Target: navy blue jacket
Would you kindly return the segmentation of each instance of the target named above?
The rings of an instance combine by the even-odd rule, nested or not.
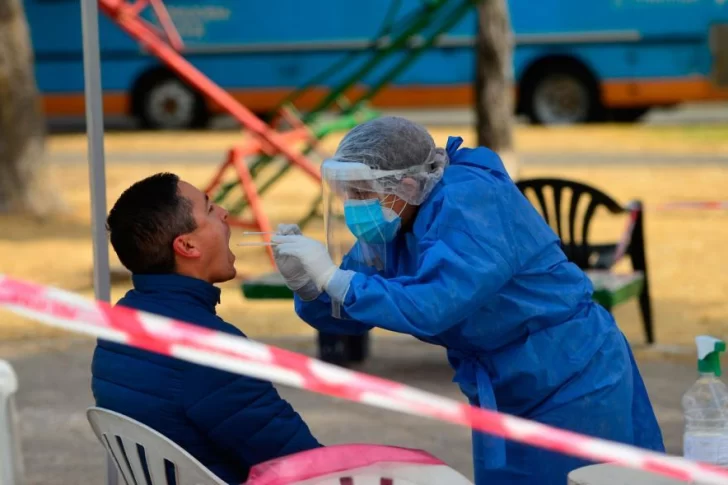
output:
[[[301,418],[286,401],[282,399],[270,382],[242,376],[117,344],[100,340],[95,350],[92,366],[92,389],[97,406],[126,415],[157,430],[186,450],[227,483],[241,483],[245,481],[252,466],[264,461],[321,446]],[[220,289],[201,280],[178,275],[134,275],[133,279],[134,289],[128,292],[117,304],[189,322],[211,329],[242,336],[242,332],[215,315],[215,305],[219,303]]]

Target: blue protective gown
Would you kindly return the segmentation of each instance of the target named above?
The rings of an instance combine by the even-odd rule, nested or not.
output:
[[[455,373],[454,380],[472,404],[562,428],[663,452],[663,439],[644,385],[627,342],[610,313],[592,301],[592,285],[584,272],[566,259],[556,235],[509,178],[497,154],[485,148],[459,149],[462,139],[450,137],[447,148],[451,163],[427,201],[421,206],[411,231],[400,235],[385,251],[382,272],[356,263],[356,246],[341,267],[357,271],[343,302],[341,320],[331,317],[331,301],[326,293],[310,303],[295,299],[296,311],[303,320],[323,332],[358,335],[376,327],[415,336],[424,341],[445,347]],[[589,463],[582,460],[475,432],[472,440],[476,484],[529,483],[564,485],[569,471]]]

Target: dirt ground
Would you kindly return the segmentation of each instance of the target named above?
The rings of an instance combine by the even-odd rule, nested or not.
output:
[[[645,203],[648,256],[658,343],[691,345],[695,334],[706,333],[728,339],[728,274],[723,263],[728,255],[725,244],[728,239],[728,211],[658,211],[656,205],[669,201],[722,199],[728,184],[728,167],[719,165],[677,166],[673,164],[661,166],[654,164],[642,166],[570,165],[522,167],[521,177],[556,176],[580,180],[602,188],[622,203],[638,197]],[[0,216],[0,272],[93,296],[89,195],[87,166],[79,164],[66,164],[51,167],[54,179],[70,209],[65,216],[43,222],[17,216]],[[720,127],[698,133],[671,127],[633,128],[628,133],[621,127],[562,129],[547,132],[534,128],[517,131],[518,148],[523,151],[624,151],[670,153],[728,153],[728,129]],[[273,337],[283,335],[310,334],[311,330],[294,315],[290,302],[251,302],[244,299],[239,289],[240,281],[224,284],[220,314],[253,337]],[[185,136],[166,134],[111,134],[107,136],[107,151],[170,153],[170,161],[177,152],[221,150],[234,139],[234,133],[215,132]],[[215,165],[195,165],[187,163],[147,163],[141,159],[137,162],[110,164],[107,168],[108,200],[109,207],[123,190],[135,181],[157,171],[168,170],[201,187],[208,183]],[[291,173],[265,196],[266,209],[273,223],[297,221],[308,209],[308,200],[313,200],[319,188],[302,175]],[[58,331],[3,313],[0,339],[14,340],[53,336]],[[240,275],[256,275],[273,270],[264,252],[259,248],[237,248],[233,244],[242,239],[238,232],[232,240]],[[616,318],[631,341],[642,342],[643,336],[636,303],[628,303],[616,310]],[[49,138],[49,152],[84,152],[86,141],[82,135],[62,135]],[[624,226],[624,220],[605,220],[593,228],[598,237],[615,239]],[[455,129],[438,128],[432,132],[439,143]],[[118,299],[129,287],[123,283],[114,285],[112,299]],[[314,224],[307,232],[315,236],[318,228]],[[326,146],[330,147],[338,141],[332,137]],[[112,265],[118,264],[112,250]],[[464,137],[472,141],[472,133]]]
[[[712,124],[708,125],[602,125],[571,127],[542,127],[519,125],[514,129],[514,141],[516,150],[522,152],[558,153],[569,152],[593,153],[597,152],[622,153],[717,154],[728,154],[728,124]],[[108,152],[123,152],[136,151],[169,153],[204,152],[221,149],[239,141],[239,132],[223,131],[191,133],[182,137],[176,133],[115,132],[106,134],[105,146]],[[61,134],[50,137],[48,145],[50,152],[77,151],[86,151],[86,134]],[[476,139],[473,130],[465,129],[461,126],[431,126],[431,132],[437,143],[444,144],[448,135],[457,133],[462,135],[466,144],[474,144]],[[341,138],[337,134],[324,139],[323,148],[330,151],[334,149]]]

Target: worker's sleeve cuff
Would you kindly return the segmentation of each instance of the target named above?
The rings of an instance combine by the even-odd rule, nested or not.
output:
[[[334,302],[342,303],[343,302],[350,287],[351,281],[356,274],[354,271],[337,269],[328,282],[326,286],[326,291],[330,297]]]

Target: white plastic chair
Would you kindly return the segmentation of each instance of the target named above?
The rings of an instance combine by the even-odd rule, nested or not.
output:
[[[24,473],[22,457],[17,426],[17,415],[15,409],[14,396],[17,391],[18,385],[16,374],[8,362],[0,360],[0,485],[21,485],[24,481]]]
[[[473,485],[468,479],[435,457],[423,451],[387,446],[363,444],[343,444],[314,449],[271,460],[254,466],[245,485],[441,485]],[[93,406],[87,410],[88,419],[97,437],[112,458],[127,485],[168,485],[165,468],[165,459],[175,468],[176,485],[224,485],[226,484],[180,447],[156,431],[132,419],[117,413]],[[151,482],[147,482],[136,445],[143,447],[150,474]]]
[[[431,454],[421,450],[381,445],[361,444],[341,444],[305,451],[259,464],[252,468],[246,485],[424,485],[473,485],[468,479]]]
[[[96,436],[112,458],[122,478],[127,485],[166,485],[176,483],[167,477],[165,462],[169,462],[174,470],[177,485],[227,485],[206,468],[201,463],[180,447],[160,433],[145,425],[118,413],[96,407],[92,407],[87,410],[87,417]],[[146,461],[150,480],[149,482],[143,468],[138,446],[142,448]]]

